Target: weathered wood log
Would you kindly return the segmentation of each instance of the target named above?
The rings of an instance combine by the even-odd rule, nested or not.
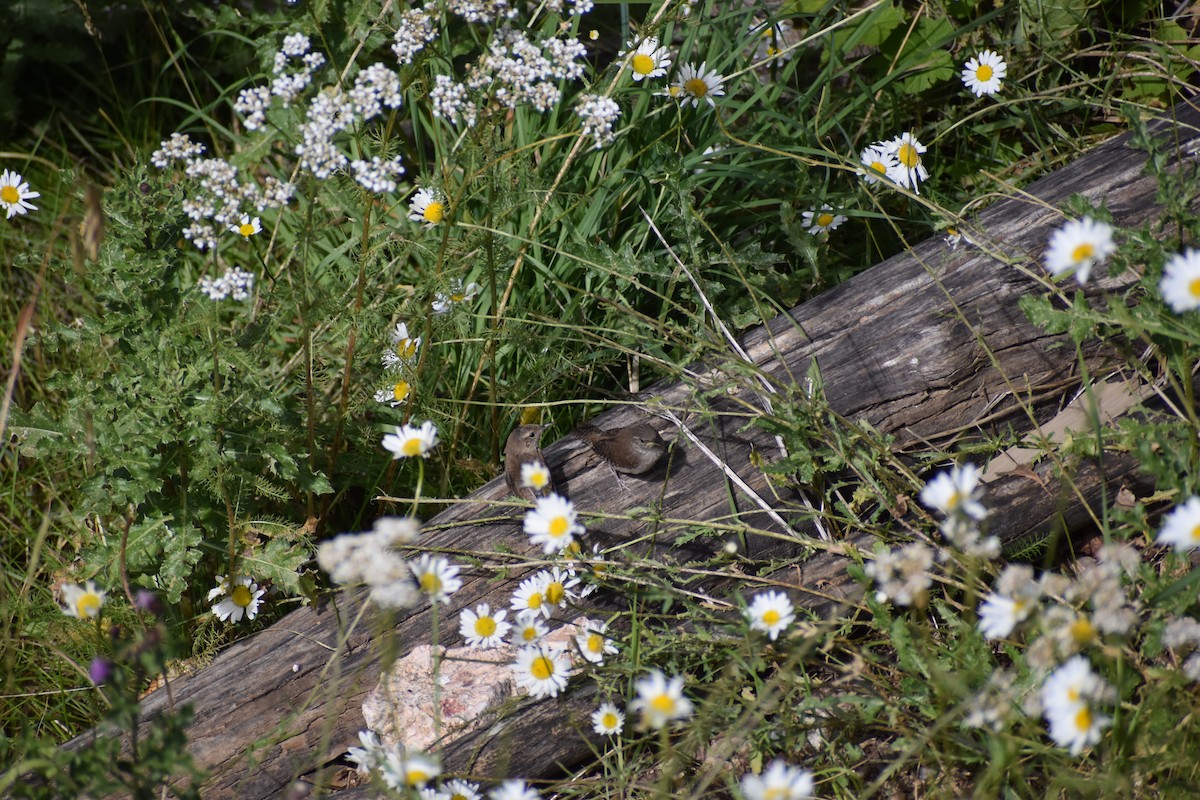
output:
[[[1030,325],[1016,305],[1021,295],[1042,290],[1039,262],[1050,232],[1063,218],[1053,210],[1075,192],[1105,203],[1119,225],[1137,227],[1156,216],[1154,181],[1141,173],[1144,157],[1122,136],[1096,148],[1073,164],[984,211],[965,231],[977,245],[951,249],[939,238],[924,242],[744,336],[742,344],[759,371],[778,387],[800,383],[813,361],[819,366],[829,406],[848,420],[864,420],[904,448],[947,444],[965,432],[1026,431],[1034,426],[1023,409],[1030,408],[1037,423],[1049,422],[1079,385],[1074,347]],[[394,627],[402,654],[431,640],[433,621],[428,607],[389,620],[367,607],[360,625],[344,630],[362,609],[362,591],[344,591],[332,602],[299,609],[250,639],[236,643],[201,672],[172,682],[174,703],[193,703],[197,716],[189,732],[196,761],[212,772],[202,791],[206,799],[279,797],[290,783],[344,753],[364,725],[360,705],[380,674],[380,656],[371,635],[383,623]],[[777,453],[773,437],[744,424],[750,393],[708,401],[694,384],[656,385],[646,395],[657,407],[674,409],[728,472],[682,440],[671,461],[646,478],[625,478],[622,486],[583,444],[568,437],[544,450],[558,482],[586,515],[589,529],[605,544],[633,542],[632,557],[648,550],[681,564],[707,561],[717,545],[710,541],[674,542],[695,520],[773,533],[752,538],[753,557],[793,557],[819,538],[811,516],[791,494],[769,482],[754,460]],[[465,583],[441,612],[441,644],[457,645],[456,613],[481,601],[504,608],[516,583],[532,571],[531,550],[520,526],[521,507],[503,504],[506,492],[499,478],[427,522],[421,546],[485,560],[464,571]],[[590,758],[583,721],[594,702],[585,690],[551,702],[522,701],[508,716],[444,744],[442,754],[447,770],[479,776],[538,776]],[[987,489],[993,531],[1005,541],[1085,525],[1094,507],[1121,485],[1139,486],[1134,459],[1124,456],[1079,466],[1071,479],[1079,493],[1067,493],[1048,464],[994,478]],[[835,550],[819,550],[786,576],[797,602],[824,615],[857,597],[858,588],[845,576],[846,558]],[[1184,156],[1200,143],[1200,113],[1189,107],[1154,128]],[[1091,374],[1101,374],[1116,358],[1096,344],[1083,353]],[[647,417],[635,409],[623,408],[602,415],[601,428]],[[1128,285],[1131,275],[1092,281],[1088,294]],[[164,710],[168,697],[161,690],[144,701],[148,714]],[[708,576],[705,591],[729,591],[732,579]],[[750,493],[769,500],[783,515],[765,512]],[[841,544],[870,548],[868,538],[860,535]],[[654,423],[670,438],[673,430],[660,420]]]

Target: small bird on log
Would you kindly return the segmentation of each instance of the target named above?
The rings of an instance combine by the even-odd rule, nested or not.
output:
[[[604,431],[590,424],[584,424],[575,429],[574,436],[585,442],[606,462],[617,472],[638,475],[648,472],[657,464],[666,451],[667,446],[653,427],[643,422]]]
[[[555,492],[555,488],[547,465],[540,449],[540,438],[545,426],[529,424],[516,427],[507,438],[504,451],[505,457],[505,476],[508,487],[512,494],[532,502],[536,501],[537,497]],[[534,487],[524,480],[523,466],[527,464],[535,465],[530,474]],[[540,487],[535,488],[540,481]]]

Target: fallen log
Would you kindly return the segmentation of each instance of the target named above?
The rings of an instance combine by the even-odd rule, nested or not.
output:
[[[774,386],[802,385],[812,363],[818,365],[828,406],[847,420],[865,422],[904,449],[945,445],[965,434],[1028,430],[1052,422],[1081,384],[1075,350],[1064,337],[1049,335],[1028,323],[1016,303],[1026,293],[1042,291],[1040,259],[1050,233],[1063,219],[1054,209],[1075,192],[1105,203],[1119,226],[1137,227],[1155,218],[1155,182],[1141,172],[1144,158],[1123,136],[1100,146],[1061,170],[987,209],[965,228],[973,245],[952,249],[940,238],[927,240],[742,337],[747,360]],[[862,534],[837,542],[823,541],[817,518],[791,490],[769,480],[757,463],[778,453],[773,436],[746,424],[747,404],[761,404],[749,389],[733,398],[692,381],[655,386],[643,396],[650,411],[670,409],[696,438],[627,406],[601,415],[600,428],[647,418],[677,444],[669,461],[645,478],[616,478],[584,444],[569,437],[544,449],[558,483],[586,515],[589,530],[606,546],[625,542],[627,559],[649,552],[683,566],[709,563],[722,538],[675,540],[701,522],[718,521],[726,531],[755,531],[750,544],[755,559],[810,557],[782,575],[797,603],[824,615],[857,598],[859,589],[846,575],[847,551],[873,544]],[[272,798],[342,755],[364,725],[361,704],[381,676],[381,655],[372,642],[384,625],[395,632],[400,657],[433,640],[434,617],[427,606],[393,619],[364,604],[362,590],[339,592],[333,601],[299,609],[248,640],[233,645],[201,672],[172,681],[173,703],[192,703],[197,714],[188,734],[196,762],[212,772],[201,791],[206,798]],[[590,759],[586,715],[595,701],[587,688],[549,702],[518,701],[484,725],[439,743],[447,771],[484,777],[543,776]],[[514,586],[533,570],[531,549],[520,528],[521,507],[510,503],[501,477],[427,522],[421,546],[473,561],[450,605],[440,609],[442,646],[461,643],[453,623],[460,609],[482,602],[505,608]],[[1142,491],[1133,457],[1112,455],[1101,463],[1077,465],[1069,493],[1050,464],[1021,464],[993,477],[987,491],[993,532],[1004,541],[1078,528],[1123,485]],[[1200,112],[1183,106],[1174,119],[1153,125],[1158,136],[1173,143],[1176,163],[1192,154],[1200,140]],[[1096,343],[1083,351],[1089,374],[1104,374],[1117,358]],[[1091,281],[1087,294],[1119,289],[1135,278],[1125,275]],[[730,592],[733,576],[703,575],[704,592]],[[146,713],[159,714],[169,703],[161,690],[145,699]],[[348,790],[338,796],[369,796],[362,790]]]

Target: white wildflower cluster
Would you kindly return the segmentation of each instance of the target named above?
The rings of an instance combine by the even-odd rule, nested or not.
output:
[[[394,408],[406,402],[411,394],[411,381],[415,374],[415,365],[421,342],[421,337],[411,337],[406,322],[399,322],[389,336],[389,346],[382,353],[381,361],[388,381],[387,385],[376,392],[374,399],[378,402],[388,403]]]
[[[345,94],[337,87],[329,87],[315,95],[307,108],[305,121],[300,128],[302,141],[295,146],[295,154],[300,157],[301,166],[311,172],[318,179],[325,179],[335,172],[344,168],[349,160],[334,141],[337,134],[354,126],[355,120],[353,106]]]
[[[176,133],[162,143],[152,156],[152,163],[163,169],[181,161],[187,175],[195,181],[195,188],[181,206],[191,222],[183,230],[183,236],[201,250],[217,248],[219,237],[230,231],[241,232],[241,220],[251,217],[244,209],[251,208],[258,213],[288,205],[294,193],[293,184],[281,182],[270,176],[263,178],[261,185],[253,181],[241,182],[236,167],[221,159],[200,157],[205,147],[183,134]]]
[[[1101,713],[1100,708],[1109,707],[1116,702],[1116,692],[1110,684],[1094,672],[1088,660],[1083,655],[1077,655],[1055,670],[1044,682],[1040,695],[1041,705],[1048,724],[1050,737],[1061,747],[1067,748],[1072,756],[1078,756],[1084,748],[1098,743],[1104,729],[1111,725],[1112,718]]]
[[[467,88],[478,97],[483,97],[502,108],[513,110],[522,105],[528,105],[543,113],[553,109],[562,100],[558,82],[578,79],[584,75],[586,47],[576,40],[550,37],[534,44],[522,30],[507,28],[496,32],[483,55],[468,69]]]
[[[932,584],[931,569],[934,563],[934,550],[921,542],[913,542],[892,551],[885,549],[876,553],[875,559],[864,565],[864,572],[875,580],[877,587],[876,598],[880,603],[889,601],[900,606],[924,606],[929,588]]]
[[[520,10],[508,0],[448,0],[447,5],[448,10],[469,22],[488,24],[504,19],[510,20],[515,18]]]
[[[756,20],[751,27],[751,34],[754,38],[755,47],[754,60],[756,66],[760,64],[777,67],[781,66],[792,58],[792,51],[789,47],[790,39],[793,34],[793,27],[791,21],[786,19],[773,23],[764,23]]]
[[[923,488],[920,498],[923,505],[941,514],[944,518],[940,526],[943,537],[957,550],[971,557],[996,558],[1000,552],[1000,541],[995,537],[982,537],[978,526],[987,516],[986,510],[979,501],[982,491],[979,485],[980,472],[974,465],[968,463],[938,474]]]
[[[926,153],[926,147],[922,144],[908,131],[890,140],[874,142],[860,153],[860,174],[864,182],[868,184],[880,182],[883,178],[919,194],[919,184],[928,178],[928,172],[922,162],[921,154]]]
[[[599,149],[612,141],[615,137],[613,126],[620,116],[620,107],[612,98],[596,95],[586,94],[581,96],[576,109],[581,121],[582,127],[581,135],[593,137],[595,149]]]
[[[436,23],[438,16],[437,7],[431,8],[420,7],[407,9],[403,14],[393,39],[392,49],[399,63],[403,65],[411,64],[417,54],[421,52],[427,44],[435,39],[438,34]]]
[[[1012,671],[999,669],[992,672],[983,688],[976,693],[969,705],[969,710],[962,723],[969,728],[988,729],[994,732],[1001,732],[1016,712],[1016,701],[1017,697],[1016,676]]]
[[[478,118],[478,108],[471,99],[468,87],[455,81],[448,75],[440,74],[435,77],[435,85],[430,91],[430,100],[434,116],[446,119],[456,125],[461,122],[467,127],[474,127]]]
[[[396,179],[405,172],[399,157],[395,157],[385,160],[375,155],[370,161],[356,160],[349,163],[356,181],[367,190],[377,194],[394,192],[397,187]]]
[[[359,533],[344,533],[321,543],[317,551],[317,564],[329,574],[334,582],[342,585],[361,583],[368,585],[371,599],[384,608],[403,608],[415,605],[420,597],[413,571],[407,561],[395,548],[413,544],[419,533],[419,526],[415,520],[407,518],[384,517],[375,521],[371,531]]]
[[[310,42],[304,34],[293,34],[286,37],[280,50],[274,55],[273,76],[270,86],[271,94],[280,99],[283,108],[288,108],[312,83],[313,74],[327,63],[324,55],[318,52],[310,52]],[[299,65],[292,72],[287,71],[294,61],[299,61]]]
[[[1169,619],[1163,633],[1163,644],[1174,651],[1182,659],[1181,670],[1191,681],[1200,681],[1200,621],[1189,617]]]
[[[741,780],[742,793],[747,800],[802,800],[813,796],[814,778],[812,772],[791,765],[781,759],[776,759],[760,774],[746,774]]]
[[[198,289],[213,301],[222,301],[229,298],[239,302],[248,299],[253,288],[255,277],[252,273],[236,268],[226,268],[222,276],[218,278],[202,277],[198,284]]]
[[[429,791],[426,787],[441,774],[440,764],[435,758],[421,751],[398,744],[389,746],[382,744],[377,734],[372,731],[359,731],[360,747],[350,747],[347,754],[348,760],[356,764],[356,770],[362,776],[378,775],[391,790],[406,792]],[[479,798],[478,786],[460,781],[452,781],[445,785],[465,784],[454,789],[461,791],[464,798]]]
[[[402,103],[400,79],[396,72],[377,62],[356,75],[354,87],[349,92],[351,104],[358,115],[363,121],[367,121],[382,113],[384,107],[398,109]]]

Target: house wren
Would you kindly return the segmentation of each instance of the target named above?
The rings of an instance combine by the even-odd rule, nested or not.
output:
[[[505,476],[508,487],[512,494],[532,502],[541,495],[553,493],[555,488],[539,445],[544,426],[540,425],[520,425],[513,430],[507,438],[504,451],[505,459]],[[522,467],[526,464],[534,464],[544,469],[545,483],[539,490],[523,483]]]
[[[656,465],[666,450],[666,444],[651,425],[645,422],[607,430],[602,430],[590,424],[581,425],[574,432],[575,436],[590,445],[595,452],[618,472],[636,475],[646,473]]]

